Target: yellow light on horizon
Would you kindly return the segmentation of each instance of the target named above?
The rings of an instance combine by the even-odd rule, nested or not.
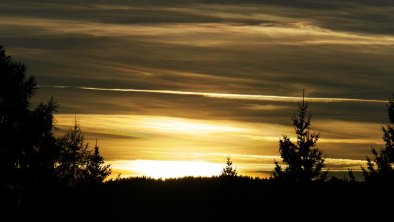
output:
[[[194,177],[204,177],[219,176],[222,170],[225,166],[225,161],[221,163],[197,160],[118,160],[106,161],[107,164],[110,164],[113,171],[112,174],[109,178],[116,178],[117,174],[120,173],[122,178],[133,177],[146,177],[158,179],[179,178],[191,176]],[[282,163],[279,156],[246,155],[234,155],[236,158],[233,167],[238,171],[238,175],[257,177],[264,178],[269,178],[275,166],[274,163],[274,159],[279,160],[280,165]],[[327,158],[325,163],[330,172],[347,172],[350,168],[355,172],[361,171],[360,165],[366,167],[366,160]],[[221,154],[220,158],[225,156]],[[242,158],[248,158],[246,160]]]
[[[189,176],[197,177],[201,176],[202,177],[218,176],[220,174],[224,164],[201,161],[174,161],[152,160],[138,160],[130,161],[124,160],[126,161],[113,161],[115,162],[108,161],[114,169],[120,172],[130,172],[130,175],[123,175],[126,176],[142,176],[154,178],[158,179],[159,178],[165,179],[168,178],[177,178]]]
[[[77,114],[77,120],[86,136],[87,141],[94,144],[96,137],[99,141],[100,151],[107,163],[111,164],[113,172],[110,178],[115,178],[119,172],[122,177],[128,177],[143,176],[155,178],[176,178],[188,176],[210,176],[219,175],[225,164],[226,156],[231,156],[240,175],[257,176],[264,178],[269,177],[274,165],[274,159],[280,160],[277,149],[279,140],[282,134],[289,135],[294,142],[294,130],[291,126],[269,123],[255,123],[226,120],[195,119],[164,116],[136,115]],[[324,153],[329,153],[328,157],[344,150],[336,148],[335,144],[355,144],[361,148],[363,144],[381,144],[380,138],[379,124],[373,123],[361,123],[348,121],[316,120],[317,130],[324,136],[319,142]],[[360,160],[350,160],[326,159],[326,166],[332,171],[341,171],[349,169],[360,170],[360,164],[364,163],[363,157],[352,156]],[[57,114],[55,117],[57,121],[57,127],[63,130],[73,125],[75,120],[75,114]],[[370,132],[371,128],[377,128],[375,135]],[[350,137],[355,131],[359,137]],[[352,153],[360,153],[358,149]],[[341,129],[340,134],[335,130]],[[334,149],[330,149],[334,143]]]

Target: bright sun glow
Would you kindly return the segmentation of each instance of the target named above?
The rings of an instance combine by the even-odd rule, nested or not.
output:
[[[116,178],[119,172],[121,177],[142,176],[157,178],[166,178],[190,176],[206,176],[219,175],[225,165],[226,157],[230,154],[240,175],[269,177],[274,165],[274,159],[280,160],[280,156],[272,156],[272,154],[278,154],[277,147],[282,134],[287,135],[294,141],[294,132],[291,126],[266,123],[243,123],[238,121],[222,120],[206,120],[170,117],[166,116],[134,115],[113,115],[79,114],[77,119],[90,145],[95,144],[97,138],[101,153],[112,168],[111,178]],[[366,144],[377,144],[380,136],[379,124],[371,123],[357,123],[346,121],[320,121],[315,122],[323,136],[327,135],[320,141],[322,148],[332,144],[344,143],[361,145]],[[360,163],[352,161],[333,161],[326,159],[326,166],[332,170],[360,169]],[[75,120],[75,115],[71,114],[56,114],[57,127],[64,130],[72,126]],[[357,135],[364,135],[357,138],[339,138],[334,134],[329,134],[338,128],[343,129],[342,134],[350,135],[357,129]],[[375,128],[376,133],[370,133],[370,128]]]
[[[171,161],[149,160],[137,160],[133,161],[117,161],[111,162],[109,161],[113,168],[118,170],[122,172],[128,172],[135,175],[132,176],[143,176],[155,178],[176,178],[188,176],[210,176],[219,175],[223,167],[223,164],[206,162],[202,161]],[[126,176],[130,176],[130,175],[123,175]]]

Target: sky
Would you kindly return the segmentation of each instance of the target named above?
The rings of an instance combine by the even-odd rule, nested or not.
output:
[[[40,89],[34,99],[36,103],[54,97],[61,105],[55,117],[60,134],[74,123],[75,113],[87,140],[93,145],[96,138],[106,161],[112,165],[113,175],[132,176],[173,177],[191,175],[209,176],[219,174],[229,154],[241,175],[267,177],[273,168],[274,159],[279,160],[278,143],[283,134],[295,138],[291,117],[304,90],[312,115],[312,130],[321,134],[318,145],[326,157],[326,168],[332,172],[343,172],[350,168],[358,171],[372,147],[383,148],[381,126],[388,123],[385,104],[394,91],[394,2],[390,0],[325,1],[315,0],[269,0],[265,1],[247,0],[121,1],[76,0],[62,1],[0,1],[0,44],[4,45],[8,54],[28,65],[28,74],[36,76]]]

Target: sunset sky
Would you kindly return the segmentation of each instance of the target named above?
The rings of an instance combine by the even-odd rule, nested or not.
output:
[[[312,116],[312,130],[320,132],[319,148],[325,153],[327,169],[333,172],[351,168],[358,170],[373,146],[379,149],[383,147],[380,127],[388,122],[384,104],[394,91],[394,0],[351,0],[347,1],[327,0],[266,0],[205,0],[163,1],[115,0],[21,1],[0,1],[0,42],[13,57],[27,64],[29,73],[37,78],[40,90],[34,100],[38,102],[54,97],[61,105],[56,117],[57,125],[62,131],[73,124],[75,116],[91,145],[97,137],[103,156],[112,166],[114,175],[120,172],[124,176],[175,177],[189,175],[218,175],[229,154],[242,175],[266,177],[273,168],[273,159],[279,160],[278,142],[282,135],[294,136],[291,119],[304,88]]]

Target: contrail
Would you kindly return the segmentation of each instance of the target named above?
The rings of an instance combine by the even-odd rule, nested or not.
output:
[[[182,91],[170,90],[158,90],[136,89],[126,89],[106,88],[102,88],[79,86],[72,86],[50,85],[40,85],[39,88],[50,88],[73,89],[77,89],[97,91],[129,92],[152,93],[161,94],[184,95],[201,96],[211,98],[242,100],[268,101],[283,102],[295,102],[300,101],[303,97],[282,96],[266,95],[244,94],[219,93],[199,92]],[[385,103],[388,101],[382,100],[365,99],[349,98],[327,98],[309,97],[305,97],[305,100],[311,102],[330,103],[337,102],[354,102],[381,103]]]

